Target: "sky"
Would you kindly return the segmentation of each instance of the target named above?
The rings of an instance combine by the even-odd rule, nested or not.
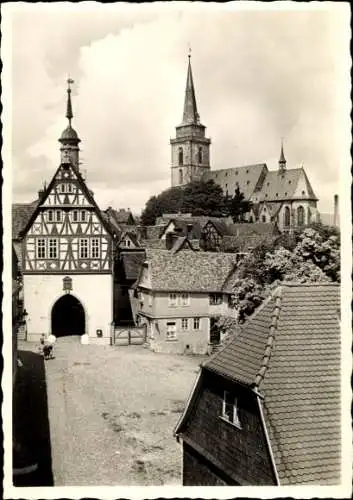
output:
[[[3,10],[3,27],[12,28],[12,34],[4,30],[2,54],[5,74],[10,75],[12,97],[9,104],[11,115],[11,153],[12,193],[14,202],[31,202],[45,181],[49,182],[59,165],[60,155],[58,139],[66,126],[66,82],[68,75],[75,81],[72,92],[73,124],[81,139],[81,168],[100,208],[129,208],[138,214],[150,196],[170,187],[170,140],[182,118],[188,51],[191,46],[191,58],[199,115],[211,140],[211,170],[265,162],[271,171],[277,168],[282,136],[288,169],[303,165],[319,200],[318,209],[323,212],[333,212],[333,195],[340,192],[340,172],[350,169],[349,146],[349,29],[349,5],[329,3],[285,3],[240,2],[221,4],[192,3],[110,4],[54,2],[7,4]]]

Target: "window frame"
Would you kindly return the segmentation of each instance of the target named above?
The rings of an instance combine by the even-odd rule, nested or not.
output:
[[[166,325],[166,341],[173,341],[177,340],[176,322],[167,322]],[[172,332],[167,328],[171,326],[173,326],[173,328]],[[172,333],[173,335],[171,336],[170,334]]]
[[[182,307],[186,307],[190,305],[190,294],[187,292],[183,292],[185,293],[181,293],[180,298],[180,304]]]
[[[202,328],[200,328],[201,326],[201,318],[199,317],[194,317],[193,320],[193,330],[198,331]],[[195,326],[196,325],[198,326]]]
[[[210,293],[209,296],[209,305],[213,306],[216,305],[221,305],[223,302],[223,294],[219,293]]]
[[[79,222],[79,211],[77,210],[73,210],[72,215],[72,222]]]
[[[47,255],[46,248],[46,238],[37,238],[36,241],[36,258],[39,259],[46,259],[46,253]],[[43,251],[43,255],[39,255],[40,251]],[[40,242],[43,242],[43,246],[39,245]]]
[[[189,329],[189,318],[182,318],[181,321],[181,330],[184,331],[188,331]]]
[[[51,209],[50,208],[47,212],[47,222],[54,222],[54,211]]]
[[[79,259],[88,259],[89,257],[89,247],[88,238],[79,238]],[[84,257],[83,253],[83,250],[86,250],[86,254]],[[85,246],[84,244],[85,242]]]
[[[90,254],[92,259],[100,259],[101,250],[100,245],[100,239],[98,238],[91,238],[90,241]],[[94,251],[98,251],[97,252],[94,256]],[[96,245],[93,244],[96,243]]]
[[[168,300],[168,307],[177,307],[178,305],[178,295],[175,293],[169,293]],[[173,295],[173,299],[172,297]]]
[[[56,210],[55,213],[55,218],[56,222],[62,222],[62,215],[61,210]]]
[[[58,257],[58,239],[56,238],[49,238],[48,241],[48,259],[57,259]]]
[[[230,391],[224,389],[223,393],[221,418],[232,425],[240,429],[241,429],[241,422],[239,416],[239,411],[238,398]]]
[[[80,210],[80,222],[87,222],[87,214],[86,212],[88,211],[84,210]]]

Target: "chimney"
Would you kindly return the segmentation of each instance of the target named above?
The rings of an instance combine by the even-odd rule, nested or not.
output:
[[[166,234],[166,248],[167,250],[171,250],[173,248],[174,244],[178,237],[178,233],[177,235],[176,233],[171,231]]]
[[[337,194],[335,194],[334,197],[334,207],[333,222],[333,226],[338,227],[339,223],[338,224],[339,214],[339,198]]]

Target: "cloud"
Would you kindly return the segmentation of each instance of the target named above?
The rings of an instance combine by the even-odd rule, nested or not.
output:
[[[302,162],[318,196],[325,205],[331,204],[331,189],[338,189],[337,157],[340,144],[336,129],[342,121],[342,110],[337,103],[342,71],[341,48],[337,44],[338,34],[342,27],[341,18],[324,9],[314,12],[305,9],[289,12],[211,11],[203,4],[188,10],[181,4],[172,10],[163,6],[129,8],[124,4],[112,4],[108,10],[102,6],[94,14],[78,4],[65,10],[27,8],[14,19],[14,40],[23,38],[27,43],[13,44],[13,109],[14,193],[32,199],[44,179],[50,180],[59,162],[59,147],[57,140],[65,126],[65,81],[69,71],[76,83],[73,94],[74,125],[82,140],[82,169],[86,169],[89,185],[102,205],[129,206],[142,209],[149,196],[170,185],[170,138],[181,119],[186,75],[186,56],[188,44],[192,46],[192,61],[199,113],[212,139],[211,168],[222,168],[257,162],[267,162],[270,168],[276,168],[281,136],[285,137],[285,151],[289,168]]]

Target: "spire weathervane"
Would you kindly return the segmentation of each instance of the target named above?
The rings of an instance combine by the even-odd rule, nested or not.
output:
[[[71,76],[68,76],[67,82],[68,86],[67,91],[68,96],[67,101],[67,108],[66,117],[67,117],[69,121],[69,125],[71,128],[71,121],[73,117],[72,107],[71,100],[71,89],[70,84],[71,86],[74,82],[74,80],[69,77]]]

